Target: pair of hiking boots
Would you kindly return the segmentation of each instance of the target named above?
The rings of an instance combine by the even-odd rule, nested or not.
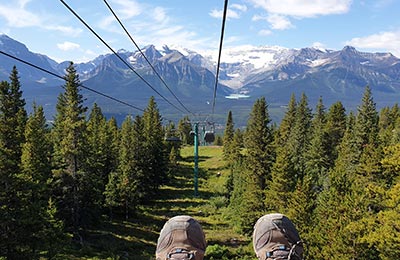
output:
[[[303,247],[298,233],[292,222],[285,216],[279,213],[274,213],[265,215],[258,220],[254,227],[253,236],[253,248],[259,260],[285,259],[296,260],[303,260]],[[174,216],[166,222],[160,233],[157,244],[156,255],[156,260],[203,260],[206,248],[206,244],[205,235],[199,222],[189,216]]]

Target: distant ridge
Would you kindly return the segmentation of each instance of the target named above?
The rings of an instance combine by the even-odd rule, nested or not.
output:
[[[243,105],[250,106],[252,101],[261,96],[265,96],[268,102],[278,107],[286,105],[292,92],[299,96],[304,92],[309,97],[310,103],[314,103],[321,95],[325,103],[329,104],[340,100],[350,108],[356,107],[366,86],[369,85],[379,106],[391,105],[400,98],[400,59],[389,53],[375,53],[361,52],[350,46],[346,46],[340,50],[329,50],[314,48],[290,49],[278,46],[242,46],[223,50],[218,94],[217,111],[224,114],[229,109],[234,109],[242,99],[250,100]],[[150,44],[142,50],[171,89],[180,99],[189,104],[191,110],[202,112],[208,110],[207,102],[212,99],[213,87],[215,80],[215,60],[211,52],[198,53],[184,48],[173,48],[165,45],[160,50]],[[81,80],[87,86],[122,99],[140,103],[156,94],[149,88],[113,54],[105,54],[89,62],[75,64]],[[26,98],[30,100],[38,100],[50,107],[54,105],[62,82],[58,79],[1,55],[0,60],[0,80],[8,80],[9,74],[13,65],[17,65]],[[11,54],[58,74],[63,75],[68,62],[58,63],[45,55],[31,52],[25,45],[3,34],[0,38],[0,50]],[[138,51],[120,50],[118,54],[131,64],[133,68],[165,96],[173,100],[169,92],[156,76]],[[105,109],[116,113],[127,113],[126,108],[111,106]],[[107,107],[108,102],[89,94],[88,102],[104,102]],[[161,107],[169,113],[175,113],[160,101]],[[232,94],[240,99],[225,99]]]

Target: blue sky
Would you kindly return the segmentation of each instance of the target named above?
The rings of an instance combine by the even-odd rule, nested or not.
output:
[[[298,48],[314,46],[337,50],[346,45],[352,45],[361,51],[380,52],[390,52],[400,58],[400,21],[399,16],[400,0],[247,0],[230,0],[223,48],[245,45],[276,45],[289,48]],[[159,47],[163,45],[180,46],[198,51],[218,49],[224,0],[107,0],[140,46],[153,44]],[[57,61],[72,60],[76,62],[87,61],[110,51],[68,11],[60,1],[54,0],[0,0],[0,32],[26,44],[31,51],[48,55]],[[102,0],[65,0],[82,18],[116,50],[121,49],[136,50],[111,14]]]

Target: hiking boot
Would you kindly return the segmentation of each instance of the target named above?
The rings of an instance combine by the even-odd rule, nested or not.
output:
[[[156,255],[156,260],[203,260],[206,248],[205,235],[199,223],[192,217],[182,215],[184,216],[176,216],[168,220],[163,227],[157,242]]]
[[[274,213],[265,215],[258,220],[254,227],[253,238],[253,248],[259,260],[285,259],[296,260],[303,260],[303,246],[298,233],[292,222],[285,216],[279,213]]]

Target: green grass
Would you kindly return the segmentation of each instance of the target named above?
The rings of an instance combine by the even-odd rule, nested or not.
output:
[[[71,246],[65,249],[65,253],[61,255],[59,259],[154,259],[154,255],[158,236],[161,229],[165,222],[170,218],[177,215],[190,215],[200,222],[206,235],[207,242],[210,247],[210,254],[224,253],[229,255],[231,259],[256,259],[248,256],[253,254],[250,244],[250,238],[239,235],[232,228],[226,217],[226,208],[228,202],[224,196],[225,190],[225,183],[229,174],[222,157],[222,147],[212,146],[200,146],[199,151],[199,194],[195,198],[193,181],[194,177],[193,147],[183,147],[181,151],[181,158],[178,170],[173,174],[169,184],[161,187],[160,194],[157,198],[138,208],[136,214],[131,216],[126,220],[122,217],[117,217],[110,221],[105,215],[97,228],[86,231],[83,246]],[[225,259],[225,257],[212,259]]]

